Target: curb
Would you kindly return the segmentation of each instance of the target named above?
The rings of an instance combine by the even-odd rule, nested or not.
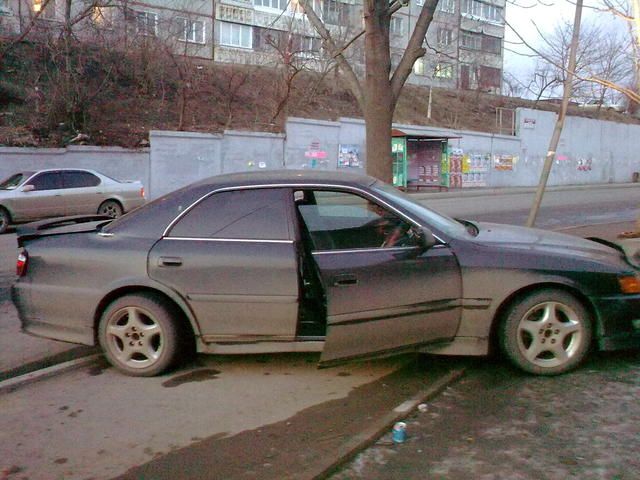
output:
[[[94,354],[88,356],[61,363],[8,379],[0,382],[0,393],[9,393],[28,384],[51,377],[55,375],[83,367],[94,363],[102,357],[102,354]]]
[[[426,389],[419,392],[410,399],[400,404],[393,410],[383,417],[373,422],[364,430],[344,444],[339,455],[314,471],[307,471],[305,476],[301,477],[301,480],[322,480],[327,478],[345,463],[351,460],[359,453],[372,445],[383,435],[388,432],[395,423],[408,417],[411,412],[420,404],[435,397],[464,375],[465,369],[458,369],[450,372],[439,379]]]
[[[502,195],[531,194],[537,192],[537,186],[531,187],[490,187],[460,188],[443,192],[408,192],[411,197],[418,200],[433,198],[449,198],[472,197],[478,197]],[[562,191],[571,191],[597,189],[620,188],[640,188],[640,183],[609,183],[605,184],[562,185],[546,186],[545,192]]]
[[[100,351],[98,347],[82,346],[75,346],[68,350],[32,361],[18,367],[12,368],[6,370],[0,371],[0,383],[6,380],[21,376],[66,362],[86,357],[97,353]]]

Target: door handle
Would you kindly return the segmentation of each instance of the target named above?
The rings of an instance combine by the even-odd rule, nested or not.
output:
[[[342,275],[337,275],[333,277],[333,286],[349,286],[358,284],[358,280],[356,276],[352,274],[340,274]]]
[[[159,266],[175,267],[183,265],[182,264],[182,258],[178,257],[160,257],[158,261]]]

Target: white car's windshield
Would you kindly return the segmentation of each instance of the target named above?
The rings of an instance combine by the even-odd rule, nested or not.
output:
[[[0,183],[0,190],[12,190],[19,186],[21,183],[32,175],[33,175],[33,172],[20,172],[22,173],[17,173],[11,176]]]
[[[434,211],[417,202],[408,195],[392,186],[381,182],[376,182],[372,187],[377,193],[384,197],[401,206],[419,218],[424,220],[426,226],[430,226],[448,235],[456,237],[469,235],[465,225],[443,214]]]

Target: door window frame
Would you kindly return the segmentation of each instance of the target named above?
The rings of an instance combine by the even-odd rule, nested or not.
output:
[[[294,193],[299,190],[320,191],[326,191],[354,195],[374,204],[397,217],[402,221],[409,224],[410,228],[423,228],[422,224],[394,207],[382,199],[375,196],[366,191],[345,186],[313,185],[292,186],[291,198],[293,207],[299,215],[299,221],[304,223],[304,218],[302,214],[298,209],[294,197]],[[419,248],[419,244],[408,246],[388,246],[327,249],[317,250],[312,244],[312,255],[319,255],[356,252],[365,252],[369,251],[376,252],[394,250],[411,250]],[[304,225],[300,225],[299,228],[307,228],[306,222]]]

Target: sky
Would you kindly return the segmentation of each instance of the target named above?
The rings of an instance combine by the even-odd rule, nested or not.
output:
[[[550,32],[558,24],[565,21],[573,22],[575,11],[575,0],[507,0],[506,14],[505,41],[504,70],[514,75],[523,74],[531,69],[536,61],[509,51],[514,50],[528,54],[532,53],[529,49],[521,45],[513,45],[521,42],[514,30],[518,32],[527,42],[537,47],[541,45],[540,36],[536,29],[536,25],[542,32]],[[597,0],[585,0],[585,6],[582,17],[582,22],[607,22],[608,28],[617,29],[627,29],[623,21],[614,19],[613,15],[595,11],[591,8],[585,7],[598,5]]]

